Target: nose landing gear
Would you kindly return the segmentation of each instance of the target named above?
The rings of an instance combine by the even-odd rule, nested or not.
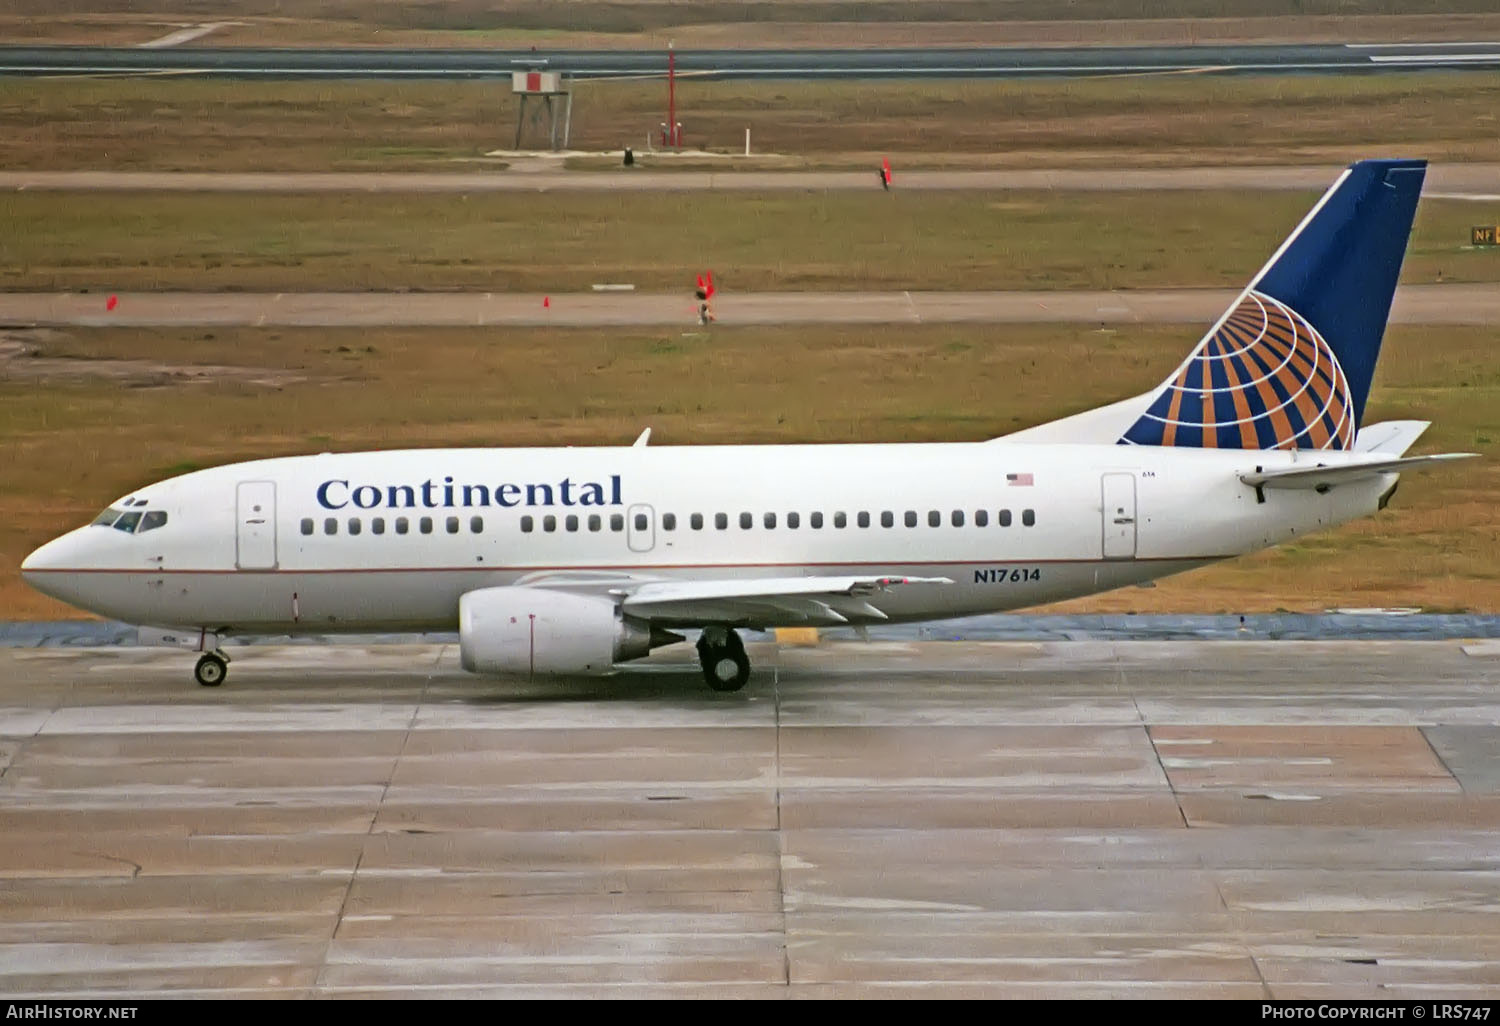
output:
[[[696,644],[704,677],[710,688],[722,692],[733,692],[742,689],[749,679],[750,665],[741,640],[734,630],[722,627],[706,627]]]
[[[207,687],[217,687],[222,683],[227,674],[228,658],[217,652],[210,652],[201,656],[196,665],[194,672],[195,678],[200,685]]]

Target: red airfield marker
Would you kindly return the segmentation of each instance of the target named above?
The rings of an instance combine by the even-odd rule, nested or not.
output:
[[[110,295],[107,300],[106,305],[107,311],[113,311],[116,307],[118,303],[118,299],[116,295]]]
[[[543,304],[542,304],[544,308],[550,308],[550,297],[544,296]]]

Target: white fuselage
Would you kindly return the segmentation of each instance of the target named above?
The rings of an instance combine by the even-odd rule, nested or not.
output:
[[[1267,491],[1262,498],[1236,475],[1296,462],[1294,453],[996,442],[958,444],[415,450],[278,458],[200,471],[146,487],[130,496],[131,507],[167,513],[161,528],[133,534],[106,526],[82,527],[35,551],[22,567],[29,581],[50,595],[98,614],[136,624],[250,633],[456,629],[460,596],[476,589],[522,583],[606,592],[624,582],[856,574],[944,578],[953,584],[885,591],[870,601],[892,620],[943,618],[1035,605],[1136,583],[1262,548],[1373,512],[1394,474],[1331,489]]]

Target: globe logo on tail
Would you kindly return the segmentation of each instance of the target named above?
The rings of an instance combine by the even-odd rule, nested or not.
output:
[[[1351,449],[1357,425],[1349,384],[1329,344],[1303,315],[1270,296],[1251,289],[1166,383],[1143,415],[1119,440],[1124,444],[1243,449]]]

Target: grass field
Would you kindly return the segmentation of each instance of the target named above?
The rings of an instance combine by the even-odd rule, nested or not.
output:
[[[1316,193],[884,193],[869,192],[630,194],[337,195],[332,196],[0,193],[0,288],[8,290],[262,289],[271,291],[384,289],[585,290],[594,282],[631,282],[643,289],[684,288],[696,271],[711,267],[725,290],[1125,288],[1242,285],[1305,214]],[[1406,282],[1500,281],[1500,250],[1469,249],[1469,225],[1500,220],[1500,210],[1472,203],[1426,199],[1422,202],[1404,273]]]
[[[73,369],[38,379],[0,360],[0,448],[7,460],[0,493],[0,618],[60,618],[77,614],[28,590],[14,571],[31,546],[87,520],[105,504],[144,482],[218,463],[271,455],[379,447],[627,444],[648,424],[655,444],[973,440],[991,437],[1143,390],[1161,380],[1193,345],[1195,330],[1144,326],[1116,332],[1043,325],[1022,327],[718,328],[709,333],[554,330],[223,330],[195,332],[78,329],[33,339],[43,357],[67,357]],[[1500,477],[1500,375],[1493,358],[1494,334],[1483,329],[1394,329],[1390,332],[1369,418],[1429,418],[1437,422],[1419,450],[1478,450],[1490,458],[1406,480],[1390,510],[1331,534],[1138,590],[1071,603],[1069,609],[1243,612],[1375,604],[1492,611],[1500,609],[1500,536],[1492,507]],[[279,369],[258,385],[248,376],[193,382],[182,371],[205,364]],[[152,361],[137,370],[105,360]]]
[[[677,102],[689,146],[741,153],[747,126],[756,152],[780,154],[810,164],[863,162],[873,169],[885,153],[899,166],[1152,166],[1345,162],[1364,156],[1399,153],[1443,160],[1500,160],[1500,73],[1265,78],[1188,76],[1029,81],[759,83],[682,81]],[[237,82],[154,78],[96,80],[0,79],[0,167],[13,169],[306,170],[482,168],[482,155],[514,142],[516,102],[503,82]],[[664,117],[664,82],[577,83],[571,143],[582,150],[615,151],[640,144]]]

